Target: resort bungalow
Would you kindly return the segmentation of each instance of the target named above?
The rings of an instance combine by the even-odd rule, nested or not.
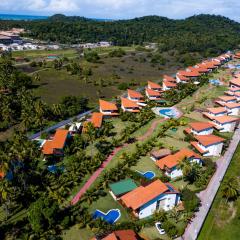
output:
[[[128,95],[128,99],[134,101],[139,105],[142,106],[146,106],[145,102],[144,104],[144,99],[143,95],[139,92],[129,89],[127,91]]]
[[[99,100],[99,109],[101,114],[102,112],[103,116],[117,116],[119,115],[117,106],[116,105],[116,104],[103,100]]]
[[[195,136],[196,141],[191,142],[191,145],[199,152],[204,156],[220,156],[222,151],[223,146],[223,142],[226,140],[222,138],[214,135],[199,135]]]
[[[148,80],[148,84],[147,88],[158,92],[162,92],[162,88],[159,84],[149,81]]]
[[[226,111],[227,109],[228,115],[230,115],[236,116],[240,115],[240,103],[226,103],[225,105]]]
[[[127,98],[121,98],[121,108],[122,108],[124,112],[132,112],[137,113],[135,112],[140,112],[140,108],[138,104],[134,101],[130,100]]]
[[[200,75],[201,77],[201,74],[196,70],[192,71],[178,71],[177,75],[179,75],[183,76],[192,80],[197,80]]]
[[[227,111],[225,107],[217,107],[213,108],[208,108],[207,107],[206,112],[203,113],[203,115],[210,119],[213,119],[213,117],[222,116],[226,115],[227,113]]]
[[[176,75],[176,79],[177,83],[188,83],[190,80],[190,78],[184,76],[178,73]]]
[[[238,87],[229,87],[227,92],[226,90],[224,93],[229,96],[235,96],[236,93],[240,93],[240,88]]]
[[[138,187],[134,181],[130,179],[127,179],[120,181],[109,185],[110,191],[111,196],[116,200],[117,200],[125,194],[132,191]]]
[[[64,154],[63,150],[66,144],[66,142],[68,138],[70,135],[68,130],[62,129],[57,129],[55,134],[52,140],[46,140],[42,147],[42,153],[45,155],[54,155],[61,156]]]
[[[214,127],[213,129],[213,124],[206,122],[194,122],[189,124],[190,127],[184,130],[189,134],[200,135],[209,135],[213,133]]]
[[[156,211],[163,210],[167,211],[178,205],[180,198],[179,192],[169,183],[164,183],[159,180],[157,180],[146,186],[141,186],[128,193],[121,197],[120,201],[123,205],[132,210],[134,216],[140,219],[153,215]]]
[[[167,91],[173,89],[177,87],[177,84],[176,83],[164,80],[163,81],[162,85],[163,87],[162,86],[163,91]]]
[[[132,230],[118,230],[116,231],[115,231],[109,234],[104,236],[105,237],[100,236],[102,237],[96,237],[90,240],[139,240],[143,239],[139,237],[138,234],[137,234]]]
[[[150,153],[150,157],[153,161],[157,161],[160,160],[160,159],[165,157],[171,154],[171,150],[167,149],[162,149],[158,150],[155,150]]]
[[[163,81],[172,82],[172,83],[176,83],[176,79],[174,77],[166,75],[163,75]]]
[[[220,117],[215,117],[212,119],[212,123],[213,123],[215,128],[221,132],[232,132],[234,131],[236,127],[236,123],[238,120],[239,119],[229,116],[218,116]]]
[[[162,100],[161,95],[161,93],[157,91],[147,88],[145,89],[145,93],[149,100],[155,101],[159,101]]]
[[[240,78],[232,78],[234,79],[230,80],[230,87],[233,88],[240,88]]]
[[[225,106],[226,103],[230,103],[235,102],[237,101],[236,97],[232,96],[227,96],[223,95],[225,96],[219,96],[215,102],[216,103],[222,106]]]
[[[186,149],[182,149],[176,153],[168,156],[157,161],[156,164],[164,173],[164,174],[172,179],[183,176],[182,170],[179,167],[179,163],[186,158],[190,163],[197,163],[201,165],[202,164],[201,157],[197,154],[194,152],[190,150],[185,148]]]

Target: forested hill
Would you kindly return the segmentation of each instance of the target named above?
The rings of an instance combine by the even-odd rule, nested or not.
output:
[[[129,20],[109,21],[96,21],[80,17],[68,17],[58,14],[46,20],[42,20],[27,22],[5,22],[5,26],[9,24],[17,25],[22,24],[31,31],[30,36],[36,38],[48,41],[55,41],[63,43],[95,42],[104,40],[113,42],[114,44],[121,45],[141,44],[144,42],[158,42],[163,50],[176,49],[182,52],[190,51],[195,52],[216,53],[230,49],[236,48],[240,42],[240,24],[222,16],[208,15],[199,15],[188,18],[184,20],[174,20],[157,16],[148,16]],[[3,22],[0,22],[0,28],[1,26]]]

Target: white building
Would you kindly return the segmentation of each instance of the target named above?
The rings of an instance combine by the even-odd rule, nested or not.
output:
[[[232,132],[234,131],[236,127],[236,123],[238,120],[239,119],[229,116],[218,116],[220,117],[215,117],[212,119],[212,123],[213,123],[215,128],[219,130],[221,132]]]
[[[161,93],[157,91],[147,88],[145,89],[145,93],[148,99],[154,101],[158,101],[162,99],[161,97]]]
[[[223,146],[223,142],[226,140],[222,138],[214,135],[198,135],[194,138],[198,141],[191,142],[191,145],[197,149],[203,156],[220,156],[222,151]]]
[[[157,161],[156,160],[156,164],[164,173],[166,175],[172,179],[183,176],[182,170],[179,167],[179,163],[186,158],[190,163],[196,163],[200,165],[202,165],[202,161],[200,156],[194,152],[186,148],[185,149],[181,149],[181,150],[174,154],[169,155]]]
[[[140,106],[134,101],[130,100],[127,98],[121,98],[121,108],[122,108],[124,112],[131,112],[135,113],[140,112]]]
[[[240,103],[227,103],[226,102],[225,107],[228,113],[228,115],[236,116],[240,115]]]
[[[144,96],[139,92],[129,89],[127,90],[128,96],[126,97],[130,100],[135,101],[138,105],[142,106],[146,106],[146,104],[144,102]]]
[[[132,211],[135,216],[141,219],[148,217],[154,214],[156,211],[163,210],[167,211],[178,205],[180,198],[179,192],[169,183],[164,183],[159,180],[157,180],[146,186],[141,186],[126,194],[120,198],[121,203]]]
[[[214,129],[213,124],[206,122],[194,122],[189,124],[190,127],[184,130],[188,133],[190,133],[196,135],[208,135],[212,134]]]
[[[227,114],[227,111],[225,107],[217,107],[213,108],[208,108],[207,107],[206,112],[203,113],[203,115],[212,120],[214,117],[223,116]]]

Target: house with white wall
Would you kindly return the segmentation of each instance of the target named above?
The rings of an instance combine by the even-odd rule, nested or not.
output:
[[[183,176],[182,170],[179,167],[180,162],[184,160],[185,158],[191,163],[196,163],[200,165],[202,165],[202,161],[200,156],[196,153],[190,150],[191,149],[184,148],[177,152],[177,153],[169,155],[157,161],[156,160],[156,165],[162,170],[164,174],[172,179]]]
[[[164,183],[159,180],[157,180],[146,186],[141,186],[126,194],[120,198],[121,204],[131,210],[135,217],[142,219],[148,217],[152,215],[157,211],[162,210],[166,211],[170,210],[179,204],[180,200],[180,194],[172,185],[168,183]]]
[[[228,113],[228,115],[237,116],[239,116],[240,114],[240,103],[227,103],[226,102],[225,107]]]
[[[191,142],[191,145],[199,152],[204,156],[206,157],[209,156],[220,156],[222,152],[223,144],[225,140],[225,139],[222,138],[214,135],[196,135],[195,137],[196,141]]]
[[[190,79],[190,78],[184,76],[178,73],[176,75],[176,79],[177,83],[185,83],[183,84],[188,83],[189,83]]]
[[[225,107],[216,107],[212,108],[208,108],[207,107],[206,112],[203,112],[203,116],[204,116],[212,120],[215,117],[227,115],[227,111]]]
[[[154,101],[158,101],[162,100],[161,95],[161,93],[157,91],[147,88],[145,89],[145,93],[148,99]]]
[[[215,128],[221,132],[233,132],[235,130],[237,121],[238,121],[238,118],[236,118],[229,116],[218,116],[220,117],[215,117],[212,119],[212,123],[213,123]]]
[[[163,91],[167,91],[173,89],[177,87],[177,84],[169,81],[164,80],[162,84],[162,89]]]
[[[189,133],[187,134],[202,135],[208,135],[212,134],[214,129],[213,124],[206,122],[193,122],[189,124],[189,128],[185,129],[185,132]]]
[[[127,99],[129,98],[123,98],[122,96],[121,101],[121,108],[122,108],[124,112],[131,112],[135,113],[140,112],[140,106],[134,101]]]
[[[119,115],[117,106],[114,103],[103,100],[100,99],[99,102],[99,109],[100,113],[101,113],[105,116],[117,116]]]
[[[219,105],[223,106],[227,103],[229,103],[236,102],[237,100],[235,96],[230,96],[222,95],[224,96],[220,96],[216,99],[215,103],[219,104]]]
[[[162,92],[162,87],[158,84],[154,82],[148,81],[148,85],[147,88],[148,88],[155,91],[160,92]]]
[[[146,106],[144,99],[144,96],[139,92],[129,89],[127,91],[128,96],[127,94],[127,97],[128,99],[134,101],[139,105],[142,106]]]

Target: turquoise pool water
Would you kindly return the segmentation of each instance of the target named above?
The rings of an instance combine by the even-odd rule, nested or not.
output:
[[[178,114],[177,113],[174,109],[168,108],[164,109],[159,110],[160,115],[164,116],[165,117],[172,118],[176,118]]]

